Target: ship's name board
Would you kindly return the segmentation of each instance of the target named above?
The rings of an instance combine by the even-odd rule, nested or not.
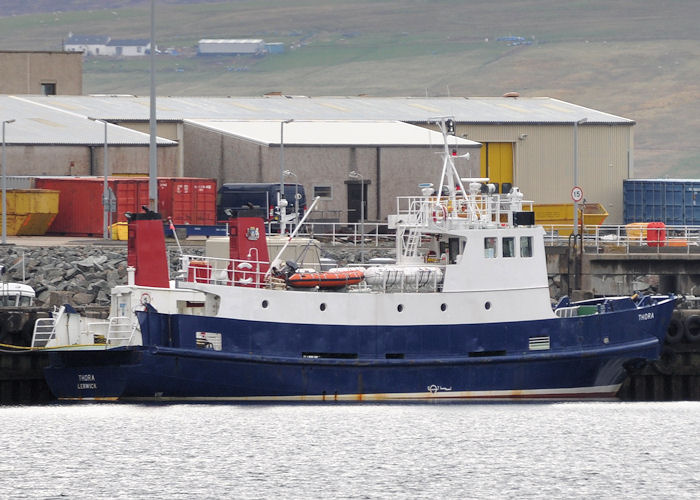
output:
[[[78,380],[77,389],[80,390],[93,389],[97,389],[97,385],[95,382],[95,378],[94,374],[78,374]]]

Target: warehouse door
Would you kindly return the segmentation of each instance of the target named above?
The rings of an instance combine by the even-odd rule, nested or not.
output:
[[[513,147],[512,143],[483,143],[481,151],[481,176],[490,178],[490,181],[498,186],[498,192],[508,192],[513,183]],[[506,189],[501,188],[505,184]]]
[[[348,223],[355,223],[360,222],[362,211],[362,204],[364,204],[364,219],[367,220],[367,183],[353,182],[347,181],[348,216]]]

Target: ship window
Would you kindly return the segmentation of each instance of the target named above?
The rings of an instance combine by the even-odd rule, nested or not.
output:
[[[400,304],[397,306],[397,310],[398,312],[402,312],[404,307],[402,304]]]
[[[268,306],[269,305],[267,300],[263,300],[262,302],[262,306],[263,308],[267,308]]]
[[[496,258],[497,238],[493,237],[484,238],[484,256],[487,258]]]
[[[441,311],[445,312],[447,308],[447,304],[443,303],[442,303],[440,307]]]
[[[513,237],[504,237],[502,240],[502,253],[503,257],[509,258],[511,257],[515,257],[515,243]]]
[[[532,257],[533,253],[532,244],[532,236],[520,237],[520,257]]]
[[[320,305],[320,309],[321,311],[325,311],[326,309],[326,305],[325,303],[321,303]]]
[[[484,306],[486,310],[489,310],[491,307],[491,303],[488,301],[487,301]]]

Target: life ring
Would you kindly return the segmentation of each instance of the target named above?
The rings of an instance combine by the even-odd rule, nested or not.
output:
[[[667,330],[665,341],[668,344],[675,344],[680,342],[683,337],[684,333],[684,327],[682,322],[679,318],[675,317],[670,320]]]
[[[444,222],[447,217],[447,211],[445,207],[441,204],[435,204],[432,214],[432,219],[434,224],[440,224]]]
[[[685,321],[685,335],[687,340],[692,343],[696,342],[700,342],[700,315],[690,315]]]
[[[144,306],[151,303],[151,297],[149,293],[145,292],[141,294],[140,301],[141,305],[145,305]]]

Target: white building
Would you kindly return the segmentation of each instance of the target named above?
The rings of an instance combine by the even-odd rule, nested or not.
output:
[[[265,51],[265,45],[264,40],[260,39],[203,39],[198,41],[198,55],[224,55],[247,54],[257,54]]]
[[[88,55],[104,55],[107,50],[107,45],[110,40],[110,36],[98,35],[75,35],[70,32],[68,38],[64,40],[63,46],[65,51],[72,52],[82,52]]]
[[[151,46],[149,39],[111,39],[111,37],[102,35],[75,35],[70,33],[68,38],[64,42],[64,50],[71,52],[82,52],[90,56],[143,56],[147,54]]]
[[[143,56],[147,54],[151,47],[149,39],[120,39],[118,40],[110,40],[106,47],[106,55],[115,56]]]

